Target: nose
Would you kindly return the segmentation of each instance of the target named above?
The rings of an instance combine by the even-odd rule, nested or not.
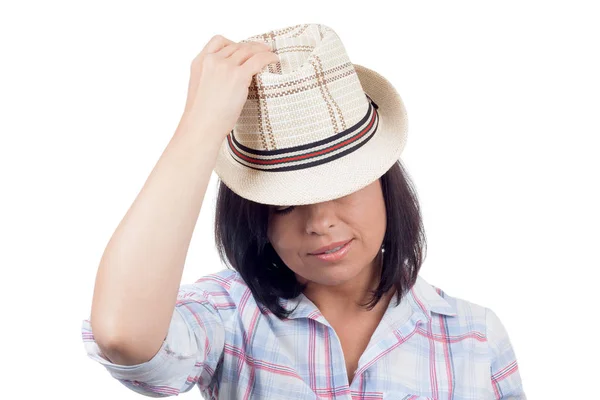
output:
[[[336,225],[336,216],[332,201],[310,204],[305,206],[306,213],[305,232],[310,235],[312,234],[323,235],[329,234],[331,229]]]

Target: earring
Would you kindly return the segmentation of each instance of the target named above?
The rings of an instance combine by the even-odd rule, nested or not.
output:
[[[381,251],[383,254],[385,251],[385,249],[383,245],[382,244]]]

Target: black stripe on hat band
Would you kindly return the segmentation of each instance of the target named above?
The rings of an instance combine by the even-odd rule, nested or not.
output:
[[[342,137],[351,135],[362,125],[363,125],[370,116],[371,110],[369,107],[365,116],[357,124],[335,135],[319,141],[305,144],[304,145],[288,148],[272,150],[259,150],[246,147],[235,139],[234,133],[233,129],[229,136],[231,136],[234,146],[242,151],[251,155],[262,156],[266,156],[281,155],[287,153],[295,153],[299,151],[310,150],[318,146],[337,141]],[[379,108],[377,104],[365,93],[366,96],[375,109]]]
[[[377,104],[367,95],[369,102],[369,107],[365,116],[355,125],[331,137],[315,142],[290,148],[271,150],[261,150],[251,149],[241,144],[235,139],[233,132],[227,136],[229,151],[235,160],[246,167],[267,172],[272,171],[286,171],[304,169],[333,161],[358,149],[370,140],[377,130],[379,119]]]

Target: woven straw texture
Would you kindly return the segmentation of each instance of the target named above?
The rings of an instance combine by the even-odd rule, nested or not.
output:
[[[408,127],[405,107],[395,88],[381,75],[365,67],[352,63],[340,38],[331,28],[322,24],[302,24],[288,27],[249,37],[241,42],[256,41],[269,44],[281,61],[269,65],[253,77],[246,103],[234,128],[223,143],[217,159],[215,172],[228,187],[240,196],[259,203],[279,205],[300,205],[326,201],[347,195],[368,185],[385,173],[398,159],[405,145]]]

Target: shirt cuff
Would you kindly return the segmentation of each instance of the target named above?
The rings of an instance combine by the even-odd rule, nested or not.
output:
[[[178,394],[187,387],[186,383],[189,373],[194,370],[197,354],[197,349],[189,348],[196,341],[182,341],[181,338],[189,336],[189,329],[179,311],[175,307],[167,336],[156,354],[146,362],[134,365],[122,365],[111,362],[102,352],[94,338],[90,320],[82,320],[82,334],[85,349],[89,357],[103,365],[113,377],[132,389],[147,396],[158,397]],[[175,343],[188,343],[187,347],[180,352],[175,352]]]

